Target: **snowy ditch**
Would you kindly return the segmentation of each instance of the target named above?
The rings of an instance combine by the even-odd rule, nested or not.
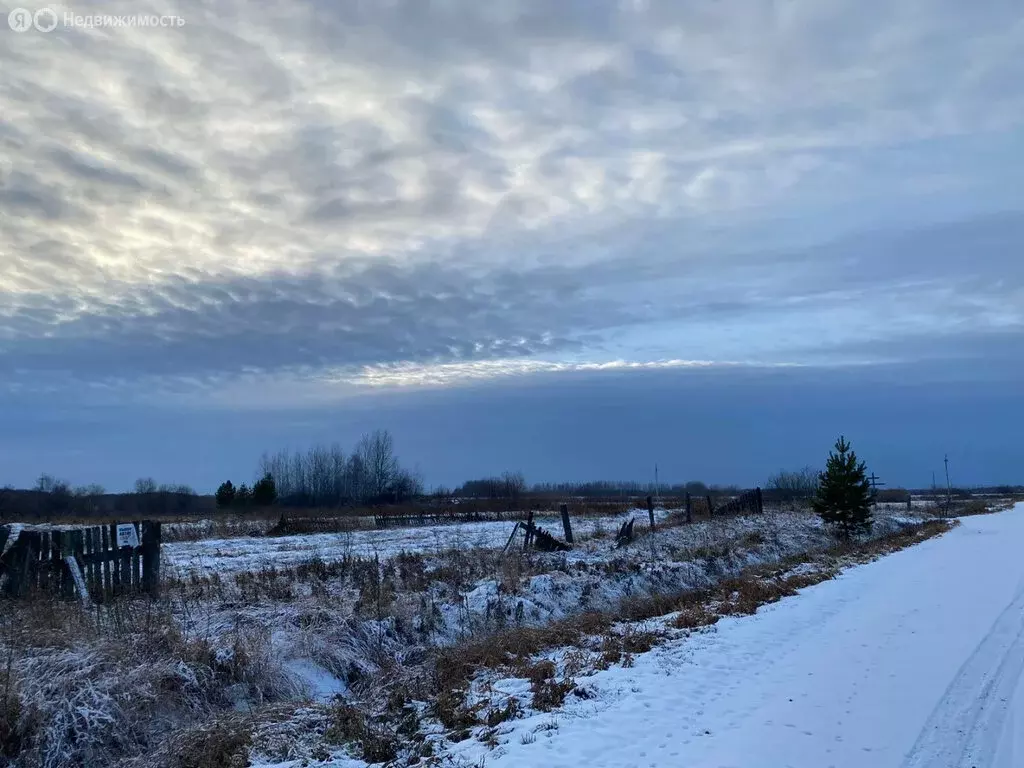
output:
[[[569,553],[501,552],[514,523],[486,523],[275,538],[227,539],[165,544],[166,602],[172,621],[133,658],[136,682],[132,691],[108,691],[96,701],[90,697],[100,683],[115,689],[107,639],[94,633],[71,649],[30,651],[14,666],[40,675],[57,658],[65,670],[69,652],[93,659],[89,668],[66,674],[58,694],[34,687],[38,697],[60,699],[39,703],[42,716],[68,711],[67,701],[89,700],[94,709],[88,758],[106,764],[160,764],[156,757],[173,753],[186,731],[235,711],[247,736],[233,748],[252,756],[254,765],[355,767],[389,754],[377,737],[391,739],[403,761],[409,757],[406,742],[441,750],[452,730],[439,724],[430,704],[433,652],[515,628],[541,627],[588,612],[611,612],[626,600],[710,587],[748,567],[828,547],[834,541],[815,515],[781,511],[670,527],[661,511],[658,531],[646,534],[646,511],[636,511],[638,539],[626,548],[613,549],[614,531],[626,516],[573,520],[578,543]],[[879,510],[873,536],[881,536],[930,518],[907,510]],[[133,725],[132,740],[117,737],[130,710],[129,700],[160,708],[161,718]],[[45,764],[70,765],[84,758],[79,744],[52,746],[67,758]],[[396,702],[416,726],[404,733],[392,713],[370,728]],[[186,690],[187,700],[175,708],[166,703],[162,690]],[[171,661],[184,647],[210,650]],[[538,521],[549,530],[561,533],[557,517]],[[523,681],[484,681],[492,687],[523,686]],[[358,711],[339,726],[339,707]],[[151,656],[162,652],[169,660],[153,665]],[[364,745],[353,753],[352,739]]]
[[[621,550],[613,549],[613,531],[618,521],[594,521],[596,529],[609,535],[587,538],[580,525],[581,541],[570,553],[497,556],[493,548],[504,546],[511,524],[481,524],[471,533],[449,532],[480,545],[447,550],[420,531],[391,531],[386,533],[416,536],[426,577],[421,581],[403,574],[402,555],[390,549],[390,558],[382,556],[379,538],[368,551],[381,558],[382,582],[357,589],[328,583],[326,597],[312,588],[283,603],[208,608],[213,613],[200,619],[209,625],[223,627],[274,626],[273,647],[285,669],[294,670],[312,701],[340,692],[369,712],[385,707],[388,691],[412,689],[432,648],[451,646],[515,627],[540,627],[587,612],[613,612],[624,600],[706,588],[749,567],[830,546],[834,541],[818,519],[809,513],[771,512],[759,517],[746,516],[661,528]],[[311,753],[293,738],[285,752],[272,739],[259,743],[265,763],[274,764],[299,756],[309,760]],[[901,509],[900,513],[880,512],[873,536],[885,535],[927,518]],[[352,766],[344,751],[331,753],[331,766]],[[475,575],[464,581],[450,576],[453,566]],[[378,611],[372,598],[387,591],[386,606]],[[323,741],[322,735],[313,737],[310,750]],[[492,567],[490,576],[477,574]]]

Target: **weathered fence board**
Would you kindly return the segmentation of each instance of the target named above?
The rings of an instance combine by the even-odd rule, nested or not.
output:
[[[560,510],[564,535],[566,542],[571,545],[574,543],[574,539],[570,519],[568,504],[560,504]]]
[[[719,515],[738,514],[759,514],[763,512],[763,497],[761,489],[759,487],[749,491],[745,492],[723,505],[720,509],[716,510],[715,514]]]
[[[11,536],[10,526],[0,526],[0,578],[5,594],[17,597],[42,590],[64,598],[73,598],[82,588],[76,587],[77,575],[70,567],[68,557],[74,562],[89,595],[93,600],[101,601],[123,594],[141,591],[155,594],[159,588],[161,530],[159,521],[127,524],[135,536],[127,545],[118,547],[117,524],[68,529],[39,530],[21,530],[13,544],[4,550],[3,545]]]

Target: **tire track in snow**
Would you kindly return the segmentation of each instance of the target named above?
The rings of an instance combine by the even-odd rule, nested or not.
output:
[[[914,745],[903,762],[903,768],[993,768],[1004,725],[1024,668],[1024,581],[1021,581],[1014,597],[960,669],[927,720]]]

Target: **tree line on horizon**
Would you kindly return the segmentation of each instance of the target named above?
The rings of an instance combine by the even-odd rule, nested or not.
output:
[[[349,453],[336,444],[315,446],[304,452],[279,451],[261,456],[253,485],[223,482],[215,495],[217,506],[223,509],[261,508],[277,504],[290,507],[346,507],[428,500],[421,477],[398,460],[390,431],[378,430],[363,435]],[[110,494],[98,484],[75,486],[44,472],[32,488],[17,490],[10,486],[0,488],[0,518],[35,517],[67,514],[94,515],[148,515],[195,514],[210,508],[190,485],[159,484],[152,478],[139,478],[129,493]],[[522,472],[507,471],[502,474],[469,480],[454,488],[436,487],[429,495],[434,503],[454,498],[517,499],[524,496],[567,495],[594,498],[633,497],[658,494],[665,496],[737,494],[739,487],[708,485],[699,481],[659,484],[630,481],[546,482],[528,484]],[[798,470],[781,470],[768,478],[763,488],[766,499],[777,501],[812,501],[820,495],[825,472],[808,466]],[[903,501],[910,491],[892,488],[872,492],[872,499],[880,501]],[[1009,493],[1021,492],[1021,486],[998,486],[987,490]],[[965,489],[952,489],[953,497],[970,495]]]
[[[354,506],[360,504],[401,503],[424,495],[424,485],[418,474],[402,465],[396,455],[393,438],[389,430],[376,430],[362,436],[351,451],[346,453],[337,442],[329,446],[317,445],[304,452],[279,451],[273,454],[266,453],[260,458],[257,475],[261,478],[251,489],[244,483],[236,488],[230,480],[221,485],[216,494],[218,507],[267,506],[276,502],[284,506],[305,508]]]

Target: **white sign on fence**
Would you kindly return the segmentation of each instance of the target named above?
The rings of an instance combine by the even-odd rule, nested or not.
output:
[[[127,547],[139,547],[139,541],[137,531],[134,525],[130,524],[118,524],[116,530],[117,548]]]

